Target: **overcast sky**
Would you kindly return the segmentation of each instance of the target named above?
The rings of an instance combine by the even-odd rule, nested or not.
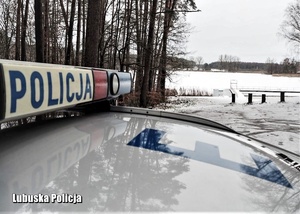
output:
[[[251,62],[266,62],[267,58],[274,59],[277,63],[281,62],[284,58],[293,56],[291,51],[285,40],[278,35],[281,23],[284,19],[285,10],[290,3],[295,0],[194,0],[201,12],[195,13],[188,13],[187,20],[193,28],[188,39],[187,51],[190,52],[189,56],[203,56],[204,62],[209,63],[214,61],[218,61],[219,56],[225,54],[239,57],[240,61]]]

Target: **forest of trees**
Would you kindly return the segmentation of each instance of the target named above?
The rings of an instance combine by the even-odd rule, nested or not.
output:
[[[198,11],[194,0],[62,0],[1,0],[0,9],[0,58],[7,59],[82,66],[99,67],[119,70],[125,72],[134,71],[133,76],[135,80],[134,91],[138,105],[144,107],[148,106],[149,94],[156,92],[163,99],[165,91],[165,82],[167,75],[167,63],[184,53],[182,52],[189,30],[185,20],[186,13]]]
[[[219,59],[219,61],[213,62],[209,64],[204,64],[202,65],[203,69],[204,70],[208,71],[212,69],[217,69],[224,70],[232,72],[241,72],[245,71],[250,72],[248,71],[259,72],[264,72],[270,74],[287,74],[287,73],[291,74],[296,73],[299,71],[300,67],[300,63],[294,59],[286,58],[282,61],[283,62],[278,63],[273,60],[269,58],[267,59],[265,63],[251,62],[243,62],[239,61],[238,57],[232,57],[228,55],[221,55]]]
[[[145,107],[149,104],[149,97],[155,97],[160,101],[164,101],[165,89],[165,82],[169,72],[173,70],[209,70],[214,68],[231,71],[252,70],[263,70],[269,73],[294,73],[299,71],[299,63],[293,59],[284,59],[279,64],[268,58],[267,63],[241,62],[239,57],[228,55],[220,55],[219,60],[210,64],[204,63],[202,57],[185,59],[185,45],[190,30],[185,18],[186,13],[199,11],[196,6],[195,0],[1,0],[0,9],[0,58],[18,60],[70,65],[107,68],[119,70],[123,72],[133,71],[134,87],[131,99],[134,99],[134,105]],[[300,11],[299,0],[295,0],[286,10],[286,18],[281,27],[282,35],[297,48],[299,47],[299,23]]]

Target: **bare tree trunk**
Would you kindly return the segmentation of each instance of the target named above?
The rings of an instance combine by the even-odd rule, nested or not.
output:
[[[127,0],[127,2],[125,2],[125,12],[123,28],[123,47],[121,51],[121,56],[119,56],[120,66],[120,71],[122,71],[126,70],[126,72],[129,72],[129,68],[128,63],[129,65],[130,44],[130,40],[132,32],[131,27],[132,6],[132,2],[131,0]],[[126,67],[126,69],[123,68]]]
[[[43,10],[42,4],[42,0],[35,0],[34,9],[35,7],[35,28],[36,46],[36,61],[39,62],[44,62],[44,41],[43,22],[43,17],[42,8]]]
[[[137,53],[136,63],[137,65],[136,79],[135,86],[135,90],[138,94],[141,90],[142,84],[143,83],[144,69],[143,64],[144,66],[143,56],[145,52],[146,42],[146,38],[147,32],[146,34],[148,19],[148,7],[149,1],[147,0],[144,1],[144,11],[142,1],[138,2],[138,0],[136,0],[136,35]],[[143,16],[143,19],[139,18]],[[145,11],[144,12],[144,13],[141,12]]]
[[[9,59],[12,38],[14,34],[14,32],[12,32],[8,29],[10,29],[10,5],[9,3],[5,3],[7,4],[3,5],[3,22],[4,40],[4,57],[5,59]]]
[[[68,42],[69,28],[68,17],[69,11],[68,13],[69,5],[69,1],[67,1],[67,9],[65,9],[64,2],[65,1],[61,0],[60,1],[61,10],[65,24],[65,29],[66,31],[64,40],[65,42],[64,60],[65,65],[67,60],[67,59],[66,55],[67,57],[67,50]]]
[[[62,13],[66,27],[68,28],[68,17],[67,13],[65,9],[63,0],[60,0],[61,10],[62,8]]]
[[[18,0],[17,5],[17,18],[16,29],[16,33],[15,50],[15,60],[20,60],[20,40],[21,24],[21,15],[22,1],[20,0]]]
[[[77,29],[77,33],[76,48],[75,61],[75,65],[79,65],[80,64],[79,60],[80,46],[80,42],[81,38],[80,40],[81,32],[81,0],[78,0],[78,14]]]
[[[70,64],[71,58],[71,50],[73,49],[72,46],[73,32],[74,20],[75,14],[75,10],[76,0],[72,0],[71,7],[71,13],[69,25],[68,32],[68,37],[67,35],[68,40],[66,54],[65,64],[68,65]]]
[[[101,26],[100,25],[100,18],[99,9],[101,5],[102,0],[88,0],[88,5],[87,26],[86,38],[85,59],[85,66],[95,67],[97,66],[98,52],[99,31]]]
[[[22,21],[22,26],[21,43],[21,59],[22,61],[26,61],[27,60],[26,55],[26,33],[28,17],[29,1],[30,0],[26,0],[25,7],[24,15]]]
[[[107,9],[107,0],[103,0],[105,1],[102,1],[100,11],[100,30],[99,47],[99,65],[100,67],[104,67],[104,59],[106,50],[105,43],[105,24]]]
[[[44,0],[45,16],[44,14],[45,19],[43,20],[45,20],[44,29],[44,62],[48,62],[50,61],[49,58],[49,48],[50,50],[49,41],[49,2],[48,0]]]
[[[165,82],[166,78],[167,54],[167,47],[168,37],[173,17],[174,10],[176,6],[177,2],[177,0],[166,0],[165,7],[166,14],[165,12],[164,26],[162,42],[162,52],[160,60],[160,67],[159,65],[160,71],[159,70],[160,80],[160,90],[162,98],[163,99],[165,99]],[[171,11],[169,12],[166,11]]]
[[[163,23],[163,18],[162,16],[164,8],[162,7],[163,3],[163,0],[160,0],[160,7],[158,13],[156,28],[155,38],[154,49],[152,60],[153,60],[152,64],[153,68],[151,71],[150,76],[151,77],[149,81],[149,90],[154,91],[156,91],[159,77],[157,74],[157,69],[159,66],[160,57],[162,44],[161,39],[162,32],[161,31]]]
[[[82,27],[83,31],[82,36],[82,52],[81,65],[85,65],[84,59],[85,57],[85,48],[86,40],[85,42],[86,36],[86,10],[85,8],[86,4],[85,0],[81,0],[83,1],[82,4],[83,5],[82,10],[83,11],[82,16]]]
[[[118,42],[120,37],[120,33],[121,23],[120,25],[121,19],[119,18],[120,16],[120,0],[117,1],[116,14],[116,22],[114,34],[115,34],[113,42],[113,49],[112,64],[111,68],[114,69],[116,69],[117,57],[118,46]]]
[[[116,14],[116,11],[115,0],[112,0],[112,17],[110,23],[110,34],[107,39],[107,43],[110,39],[111,41],[111,43],[113,43],[112,39],[114,35],[114,22]],[[113,59],[114,49],[112,45],[113,44],[110,44],[108,52],[108,67],[112,68],[113,66]]]
[[[51,62],[53,63],[57,63],[58,61],[58,46],[57,41],[58,43],[57,28],[58,30],[57,25],[57,0],[53,0],[52,5],[51,28],[50,26],[51,32],[51,43],[52,48],[51,53]]]
[[[154,31],[155,20],[157,7],[157,0],[153,0],[153,1],[150,13],[150,18],[149,29],[147,46],[145,52],[145,58],[144,63],[145,61],[145,67],[143,81],[140,98],[140,106],[142,107],[146,107],[147,105],[147,98],[149,86],[149,75],[151,67],[151,60],[153,51]]]

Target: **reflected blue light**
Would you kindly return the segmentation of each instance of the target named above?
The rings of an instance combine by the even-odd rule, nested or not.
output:
[[[242,173],[260,178],[292,189],[291,185],[281,172],[271,160],[265,157],[260,156],[252,154],[250,154],[257,167],[257,168],[225,159],[220,157],[219,148],[214,145],[197,141],[196,142],[195,150],[189,150],[176,147],[159,143],[159,142],[166,132],[158,130],[152,129],[145,129],[134,138],[127,145],[158,151],[165,153],[184,157],[210,164]]]

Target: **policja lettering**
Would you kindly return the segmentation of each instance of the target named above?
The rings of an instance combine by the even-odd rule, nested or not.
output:
[[[71,203],[75,204],[78,203],[82,203],[82,196],[77,194],[65,194],[59,195],[55,194],[51,194],[51,202],[54,203]]]
[[[86,74],[84,82],[83,73],[78,72],[74,73],[68,72],[63,74],[62,72],[54,73],[46,72],[47,77],[45,78],[42,73],[37,71],[33,71],[30,75],[24,75],[21,71],[15,70],[9,70],[9,74],[11,90],[11,102],[10,113],[14,113],[18,111],[17,106],[18,108],[17,101],[20,100],[27,94],[30,96],[31,106],[35,109],[39,108],[44,104],[42,103],[47,103],[47,106],[51,106],[67,104],[71,103],[76,100],[79,101],[92,99],[92,87],[90,79],[88,74]],[[57,86],[53,86],[53,80],[54,76],[58,79],[60,84]],[[53,91],[54,87],[58,87],[59,91],[59,95],[55,97]],[[77,91],[73,91],[72,83],[76,87]],[[28,77],[29,85],[26,84],[27,80]],[[74,82],[79,82],[79,84]]]

